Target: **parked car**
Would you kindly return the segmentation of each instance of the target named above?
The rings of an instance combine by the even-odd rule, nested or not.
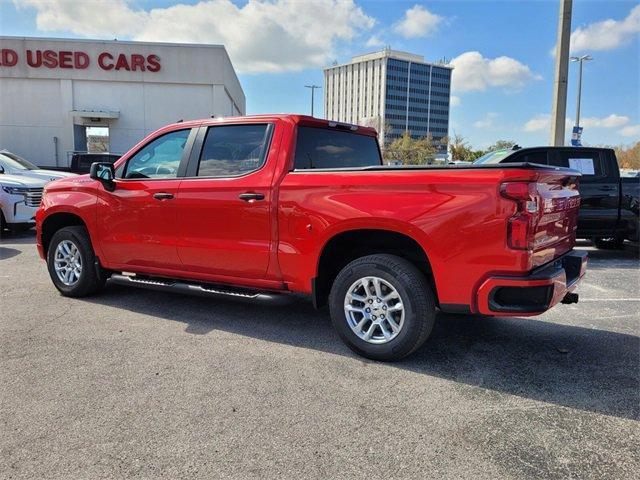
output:
[[[35,178],[41,179],[47,181],[51,181],[75,175],[66,172],[43,169],[14,153],[4,150],[0,150],[0,174],[8,174],[16,176]]]
[[[113,283],[213,296],[278,301],[293,293],[308,295],[317,307],[328,304],[334,327],[347,345],[359,354],[378,360],[395,360],[414,352],[430,335],[437,308],[447,312],[508,316],[537,315],[560,303],[574,303],[579,297],[573,292],[586,270],[586,253],[573,250],[579,200],[575,171],[556,167],[522,164],[454,167],[404,167],[383,165],[375,130],[297,115],[269,115],[172,124],[150,135],[115,163],[93,163],[90,175],[61,180],[47,185],[37,219],[37,246],[56,288],[65,296],[80,297],[100,291],[109,277]]]
[[[71,155],[70,162],[70,171],[79,174],[84,174],[89,173],[91,164],[95,162],[102,162],[115,163],[120,157],[120,155],[109,153],[98,153],[76,152]]]
[[[639,179],[636,177],[622,178],[614,149],[589,147],[534,147],[492,151],[475,161],[476,165],[519,163],[524,162],[580,169],[582,174],[579,187],[581,202],[577,233],[578,238],[592,239],[598,248],[622,248],[625,239],[638,241],[639,227],[638,202]]]
[[[40,205],[43,189],[47,181],[39,178],[15,175],[0,174],[0,234],[7,229],[16,232],[30,228],[35,225],[35,213]]]

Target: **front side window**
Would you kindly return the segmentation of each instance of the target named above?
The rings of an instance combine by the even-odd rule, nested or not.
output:
[[[190,129],[185,129],[168,133],[151,141],[128,160],[123,178],[130,179],[153,179],[176,178],[179,166],[188,137],[190,133]]]
[[[243,175],[259,169],[264,162],[268,133],[268,124],[248,124],[246,125],[234,125],[210,127],[205,138],[201,154],[197,176],[204,177],[226,177]]]
[[[333,129],[310,127],[298,127],[294,167],[296,169],[333,168],[347,168],[373,166],[380,166],[382,162],[376,137]]]

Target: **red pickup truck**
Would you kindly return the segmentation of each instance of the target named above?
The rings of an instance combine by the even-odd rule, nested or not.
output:
[[[579,200],[576,170],[523,163],[465,167],[407,167],[383,165],[375,130],[297,115],[268,115],[176,123],[151,134],[115,163],[93,163],[90,174],[48,183],[37,216],[37,245],[55,286],[63,295],[77,297],[92,294],[104,287],[106,280],[136,286],[207,295],[276,301],[292,293],[309,295],[317,307],[328,304],[334,327],[350,348],[362,355],[379,360],[397,360],[415,351],[429,336],[437,309],[448,312],[504,316],[537,315],[558,304],[578,301],[574,290],[585,271],[586,253],[573,251]]]

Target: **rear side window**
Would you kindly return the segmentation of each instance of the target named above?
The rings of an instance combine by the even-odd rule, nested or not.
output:
[[[515,162],[543,164],[544,165],[548,164],[547,153],[543,151],[533,152],[523,152],[519,154],[513,155],[504,160],[505,163],[515,163]]]
[[[382,164],[376,137],[362,135],[354,133],[332,129],[309,127],[298,127],[294,168],[299,169],[332,168],[340,168],[374,166],[378,166]]]
[[[597,181],[607,176],[607,171],[604,157],[597,151],[585,151],[577,150],[575,151],[566,151],[554,152],[555,154],[551,156],[550,161],[551,165],[575,169],[582,173],[581,182],[586,182]]]
[[[226,177],[243,175],[259,169],[263,164],[265,156],[265,147],[267,142],[268,124],[252,124],[250,125],[237,125],[210,127],[205,138],[201,154],[197,176],[206,177]]]

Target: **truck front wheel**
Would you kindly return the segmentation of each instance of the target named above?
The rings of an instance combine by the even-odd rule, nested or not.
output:
[[[62,295],[72,297],[83,297],[99,291],[106,283],[107,275],[98,264],[86,229],[80,226],[70,226],[58,230],[53,236],[49,244],[47,255],[47,263],[49,274],[55,286]]]
[[[424,343],[432,330],[435,319],[435,298],[426,278],[413,264],[398,256],[386,254],[375,254],[356,259],[343,268],[334,281],[329,298],[330,311],[333,324],[341,338],[352,350],[361,355],[376,360],[389,361],[398,360],[411,354]]]

